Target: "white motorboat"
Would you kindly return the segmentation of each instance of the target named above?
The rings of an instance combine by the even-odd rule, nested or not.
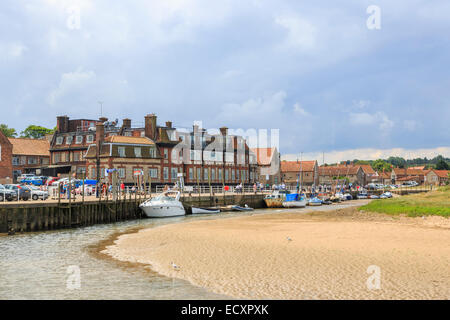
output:
[[[168,191],[163,193],[140,204],[140,208],[143,210],[147,217],[156,218],[182,216],[186,214],[183,204],[179,201],[180,195],[180,191]]]
[[[206,208],[192,207],[192,214],[211,214],[220,213],[220,209],[210,208]]]

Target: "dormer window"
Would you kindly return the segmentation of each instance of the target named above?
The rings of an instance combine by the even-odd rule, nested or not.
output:
[[[56,139],[56,143],[57,145],[61,145],[63,143],[64,137],[57,137]]]
[[[94,136],[92,135],[88,135],[86,139],[86,142],[89,143],[93,143],[94,139]]]
[[[68,145],[72,144],[73,138],[73,136],[67,136],[66,139],[66,144]]]
[[[76,136],[76,144],[82,144],[83,140],[83,136]]]

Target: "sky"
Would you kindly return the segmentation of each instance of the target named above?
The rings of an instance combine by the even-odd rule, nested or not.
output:
[[[177,127],[190,128],[194,121],[202,121],[205,128],[217,128],[224,126],[238,130],[279,129],[279,149],[283,155],[294,157],[301,152],[311,155],[324,153],[351,160],[357,149],[362,159],[389,150],[405,150],[413,157],[426,156],[428,152],[449,152],[450,140],[450,18],[450,2],[446,0],[354,0],[340,1],[220,0],[111,1],[103,0],[2,0],[0,6],[0,121],[20,131],[30,124],[55,127],[57,115],[67,115],[72,118],[98,118],[101,114],[99,101],[103,102],[102,115],[112,119],[132,118],[134,125],[142,125],[145,114],[156,113],[160,125],[169,120]],[[367,8],[377,5],[379,16]]]

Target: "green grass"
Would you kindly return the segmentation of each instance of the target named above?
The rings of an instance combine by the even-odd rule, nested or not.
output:
[[[391,215],[396,215],[405,214],[411,217],[435,215],[446,217],[450,217],[450,187],[446,186],[435,191],[426,193],[409,195],[395,198],[375,200],[366,205],[359,208],[359,210],[390,214]]]

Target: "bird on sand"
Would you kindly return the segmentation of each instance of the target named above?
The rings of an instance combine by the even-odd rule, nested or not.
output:
[[[179,265],[178,267],[174,262],[171,262],[171,265],[174,270],[179,271],[180,269]]]
[[[288,235],[287,239],[288,241],[292,241],[292,240]]]

